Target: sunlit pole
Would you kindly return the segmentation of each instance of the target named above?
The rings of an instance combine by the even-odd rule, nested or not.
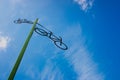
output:
[[[38,21],[38,19],[36,19],[29,34],[22,48],[20,53],[14,66],[8,78],[8,80],[13,80],[17,71],[18,68],[23,57],[25,51],[30,40],[30,38],[31,38],[34,31],[36,25]]]

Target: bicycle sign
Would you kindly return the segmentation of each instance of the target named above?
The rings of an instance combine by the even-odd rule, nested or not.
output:
[[[37,25],[40,25],[38,26],[43,27],[41,28],[35,27],[34,31],[38,34],[42,36],[45,36],[52,40],[57,47],[63,50],[67,50],[68,48],[66,44],[62,42],[62,38],[60,37],[55,36],[52,31],[49,30],[40,24],[38,22]],[[33,24],[33,22],[26,19],[17,19],[19,20],[15,20],[14,23],[18,24],[25,23]],[[42,28],[43,28],[43,29],[42,30]]]

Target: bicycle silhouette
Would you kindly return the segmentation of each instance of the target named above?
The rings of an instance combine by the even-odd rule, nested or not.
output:
[[[39,25],[40,27],[42,27],[42,28],[35,27],[34,31],[38,34],[42,36],[45,36],[48,37],[49,39],[51,39],[58,48],[62,49],[62,50],[67,50],[68,48],[66,44],[62,42],[62,38],[60,37],[55,36],[52,31],[49,30],[42,25],[41,24],[37,23],[37,25]],[[16,24],[21,24],[21,23],[29,23],[29,24],[33,24],[34,22],[30,21],[27,20],[27,19],[19,19],[14,21],[14,23],[16,23]],[[42,29],[43,28],[43,29]]]

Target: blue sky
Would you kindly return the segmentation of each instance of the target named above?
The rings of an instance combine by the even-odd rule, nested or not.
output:
[[[14,24],[13,21],[19,18],[27,19],[33,21],[37,18],[39,18],[39,23],[43,25],[50,30],[57,36],[61,36],[63,38],[63,42],[66,43],[69,48],[68,50],[64,51],[56,47],[52,41],[45,37],[41,36],[34,32],[21,63],[14,79],[15,80],[120,80],[120,65],[119,61],[120,53],[120,35],[119,37],[120,31],[120,15],[119,17],[120,11],[119,12],[120,5],[118,0],[84,0],[53,0],[0,0],[0,12],[1,10],[0,21],[1,25],[0,26],[0,80],[7,80],[8,77],[18,56],[20,51],[27,36],[31,28],[32,24]]]

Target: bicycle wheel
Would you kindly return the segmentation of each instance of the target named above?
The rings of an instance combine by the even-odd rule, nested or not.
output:
[[[44,30],[39,28],[35,28],[35,32],[42,36],[47,36],[49,34]]]
[[[54,41],[54,44],[59,48],[63,50],[67,50],[68,49],[67,45],[62,42],[56,41]]]

